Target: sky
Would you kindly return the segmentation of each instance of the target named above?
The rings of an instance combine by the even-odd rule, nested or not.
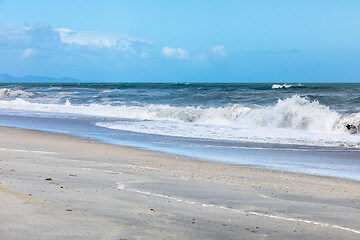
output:
[[[52,77],[69,77],[85,81],[128,82],[307,82],[360,82],[360,0],[337,1],[329,0],[270,0],[187,0],[179,1],[157,0],[146,1],[134,0],[104,0],[100,1],[84,0],[36,0],[32,1],[8,0],[0,0],[0,72],[16,76],[37,75]]]

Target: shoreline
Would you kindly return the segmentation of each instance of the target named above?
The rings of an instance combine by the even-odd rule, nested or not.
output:
[[[277,171],[248,166],[209,162],[171,154],[103,143],[90,139],[63,134],[7,127],[0,127],[0,193],[2,197],[0,203],[1,221],[7,223],[2,226],[0,235],[9,239],[17,239],[26,234],[31,238],[58,239],[74,236],[78,239],[115,239],[120,236],[129,239],[157,238],[162,239],[206,238],[210,239],[227,238],[238,238],[239,234],[248,239],[258,239],[262,237],[269,239],[286,238],[299,239],[305,236],[309,239],[326,239],[330,237],[341,239],[357,239],[360,235],[359,223],[360,215],[360,181]],[[67,227],[65,231],[56,230],[46,233],[42,229],[55,226]],[[30,220],[21,222],[18,217]],[[14,232],[9,229],[19,229]]]
[[[164,156],[168,156],[172,158],[176,158],[181,157],[181,158],[199,162],[210,163],[230,166],[246,168],[255,169],[273,172],[286,174],[290,174],[310,176],[317,177],[333,179],[337,179],[347,181],[360,182],[360,179],[352,177],[344,177],[344,173],[340,176],[320,174],[303,172],[303,171],[288,170],[284,170],[273,168],[269,166],[257,164],[241,164],[217,160],[198,157],[184,154],[176,153],[172,151],[164,151],[153,149],[150,147],[145,147],[140,144],[126,145],[126,141],[119,143],[113,143],[104,139],[90,136],[72,134],[67,132],[61,131],[57,131],[42,129],[30,128],[15,126],[0,125],[0,127],[9,128],[19,129],[27,131],[42,132],[51,134],[69,136],[85,140],[92,141],[102,144],[115,146],[134,149],[136,150],[157,153]],[[306,145],[297,145],[300,147],[309,147]],[[248,142],[251,144],[253,142]]]
[[[287,175],[292,176],[297,175],[305,177],[307,176],[312,177],[333,180],[338,180],[342,181],[358,183],[360,184],[360,180],[352,179],[330,176],[313,174],[291,171],[285,171],[263,167],[259,165],[253,165],[241,164],[229,163],[203,159],[195,157],[187,156],[179,154],[163,152],[158,150],[145,149],[141,147],[123,145],[110,143],[111,142],[101,141],[100,139],[83,136],[73,135],[69,133],[58,132],[52,131],[43,130],[17,127],[13,127],[0,125],[0,132],[2,128],[17,129],[21,131],[27,131],[37,133],[42,133],[46,134],[64,136],[76,139],[87,142],[92,142],[96,144],[102,144],[122,148],[131,149],[135,151],[152,153],[156,155],[159,155],[164,158],[176,159],[180,159],[185,160],[191,162],[209,164],[213,164],[222,166],[226,166],[230,168],[242,168],[255,171],[264,172]]]

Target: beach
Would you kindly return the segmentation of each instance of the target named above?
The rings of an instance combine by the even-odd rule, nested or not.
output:
[[[360,239],[360,67],[360,1],[278,1],[197,1],[22,1],[0,1],[0,240],[43,240],[84,239],[89,240],[190,239],[299,240]]]
[[[22,1],[0,1],[0,240],[62,240],[66,239],[107,240],[173,239],[218,240],[236,239],[253,240],[313,240],[360,240],[360,67],[360,1],[285,1],[206,1]]]
[[[0,239],[281,239],[360,239],[360,183],[356,181],[326,177],[266,170],[252,166],[208,162],[176,155],[162,153],[134,148],[101,143],[92,139],[76,137],[68,135],[0,126],[0,222]]]

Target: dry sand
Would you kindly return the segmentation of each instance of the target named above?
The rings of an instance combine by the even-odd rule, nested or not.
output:
[[[0,128],[0,239],[360,239],[360,183],[355,181],[263,170],[240,165],[229,165],[199,161],[183,157],[125,147],[99,143],[91,140],[58,134],[4,127]]]

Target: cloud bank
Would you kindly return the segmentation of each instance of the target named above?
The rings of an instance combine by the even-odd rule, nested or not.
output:
[[[0,26],[0,63],[1,71],[16,75],[29,75],[68,76],[81,79],[105,79],[128,81],[132,79],[147,79],[150,75],[163,71],[165,76],[167,71],[171,73],[172,69],[179,68],[179,72],[192,71],[199,72],[208,65],[216,64],[220,61],[226,60],[225,45],[211,46],[201,50],[192,46],[194,53],[185,49],[165,44],[159,46],[148,40],[131,37],[123,34],[78,30],[67,28],[54,28],[46,24],[41,24],[18,26],[20,25],[12,25]],[[168,71],[164,66],[171,66]]]
[[[0,27],[0,52],[4,57],[7,53],[12,56],[16,56],[20,59],[28,59],[36,57],[46,59],[79,59],[91,61],[106,59],[118,60],[124,57],[134,56],[142,59],[151,57],[148,51],[150,47],[155,47],[150,41],[146,40],[133,38],[116,33],[107,33],[91,31],[74,30],[67,28],[53,28],[49,25],[45,24],[28,25],[20,26],[14,24]],[[204,61],[212,57],[226,57],[226,52],[224,51],[225,45],[216,45],[206,54],[195,54],[192,56],[187,50],[180,48],[174,48],[167,46],[161,48],[161,54],[166,58],[182,60]]]
[[[27,25],[23,26],[12,25],[8,25],[4,27],[0,27],[0,51],[15,54],[22,58],[29,58],[33,56],[35,52],[39,55],[47,56],[49,57],[59,55],[67,55],[75,57],[82,54],[86,51],[89,55],[93,52],[101,57],[101,51],[110,51],[114,54],[126,54],[144,56],[144,48],[152,44],[149,41],[136,39],[120,35],[121,34],[105,33],[90,31],[83,31],[61,28],[63,29],[55,29],[46,24],[38,24],[31,26]]]

